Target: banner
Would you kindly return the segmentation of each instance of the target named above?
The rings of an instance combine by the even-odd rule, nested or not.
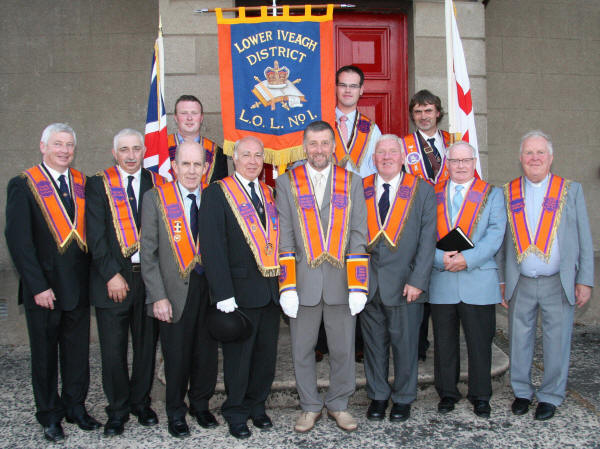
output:
[[[282,16],[268,16],[266,7],[262,7],[260,17],[246,17],[244,8],[238,8],[239,18],[224,18],[221,9],[216,9],[219,40],[219,67],[221,86],[221,106],[224,131],[224,154],[232,155],[235,141],[245,136],[251,135],[261,139],[265,147],[265,162],[275,165],[281,165],[305,158],[302,146],[303,131],[308,124],[316,120],[335,122],[335,79],[333,37],[333,5],[328,5],[325,15],[312,15],[311,6],[306,4],[304,15],[291,16],[288,7],[284,5]]]
[[[479,155],[470,83],[462,44],[457,25],[454,6],[452,0],[446,0],[445,6],[446,10],[446,37],[448,84],[448,108],[449,132],[461,134],[461,139],[470,143],[477,151],[476,173],[483,180]]]
[[[160,174],[168,180],[173,180],[170,171],[171,166],[170,162],[167,139],[167,119],[164,104],[164,55],[162,34],[159,30],[159,35],[155,42],[151,73],[150,88],[148,100],[147,116],[145,130],[145,141],[146,151],[143,164],[145,168]]]

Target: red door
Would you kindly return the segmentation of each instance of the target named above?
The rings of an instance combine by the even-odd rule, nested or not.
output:
[[[383,133],[393,133],[403,137],[408,131],[408,88],[406,16],[401,14],[383,14],[347,13],[335,10],[334,15],[334,41],[336,48],[336,67],[352,64],[361,68],[365,74],[364,93],[359,102],[359,109],[377,123]]]

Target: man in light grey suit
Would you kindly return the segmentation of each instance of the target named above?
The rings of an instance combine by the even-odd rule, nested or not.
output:
[[[454,409],[454,404],[462,397],[457,387],[460,372],[459,333],[461,323],[468,349],[468,397],[477,416],[488,418],[491,412],[489,401],[492,394],[491,377],[491,346],[495,331],[495,305],[501,301],[495,256],[502,244],[506,223],[506,218],[501,190],[475,177],[476,153],[471,145],[462,141],[454,144],[448,149],[447,160],[450,179],[435,185],[437,204],[437,237],[439,241],[455,228],[460,228],[475,246],[459,253],[456,246],[445,251],[436,248],[429,292],[434,334],[434,367],[435,387],[441,399],[437,406],[440,413],[448,413]]]
[[[363,180],[367,205],[368,222],[367,251],[371,254],[369,266],[370,273],[369,300],[361,316],[361,326],[364,340],[365,370],[367,381],[367,392],[371,402],[367,412],[367,419],[380,420],[384,418],[390,396],[393,404],[389,417],[391,421],[403,421],[409,418],[411,405],[416,398],[417,387],[419,330],[423,314],[424,299],[421,295],[428,287],[435,249],[436,218],[434,188],[421,178],[402,172],[405,157],[403,145],[397,136],[389,134],[381,137],[376,144],[373,159],[378,173]],[[388,384],[390,345],[393,353],[394,379],[392,386]]]
[[[280,256],[286,254],[287,263],[280,278],[280,303],[284,312],[290,317],[292,349],[297,388],[303,412],[296,421],[295,430],[299,432],[309,431],[320,417],[323,406],[327,407],[329,416],[335,419],[340,428],[350,431],[357,429],[356,420],[346,411],[349,399],[355,388],[354,340],[355,336],[355,315],[363,309],[367,299],[368,257],[365,253],[366,233],[366,212],[364,196],[360,178],[330,163],[335,146],[334,133],[330,125],[318,120],[305,129],[303,143],[309,163],[297,167],[277,179],[277,204],[280,228]],[[324,401],[317,391],[316,366],[314,351],[322,318],[325,324],[330,356],[330,386]],[[348,267],[352,269],[349,283],[347,274]]]
[[[166,406],[169,433],[175,437],[189,436],[189,428],[185,418],[188,408],[184,400],[187,392],[191,413],[202,427],[208,428],[217,426],[217,421],[208,409],[208,402],[215,389],[217,370],[217,344],[209,335],[205,322],[206,311],[209,305],[209,292],[207,280],[201,265],[198,244],[198,204],[200,200],[200,181],[207,168],[204,162],[204,150],[197,142],[184,142],[177,147],[175,159],[171,164],[178,180],[154,188],[145,194],[142,212],[142,233],[140,242],[141,270],[146,289],[149,314],[159,319],[159,331],[164,360],[166,384]]]
[[[545,420],[553,417],[557,406],[564,400],[568,373],[572,329],[575,305],[582,307],[590,298],[593,285],[593,243],[581,184],[553,175],[550,171],[553,158],[553,149],[550,137],[540,131],[530,131],[522,137],[520,149],[520,161],[525,175],[506,184],[505,191],[508,219],[504,248],[501,258],[504,271],[503,303],[509,310],[510,358],[510,378],[515,398],[511,408],[515,415],[527,414],[534,393],[538,401],[534,419]],[[541,313],[544,355],[544,373],[542,382],[537,392],[531,381],[531,368],[534,351],[538,308]]]

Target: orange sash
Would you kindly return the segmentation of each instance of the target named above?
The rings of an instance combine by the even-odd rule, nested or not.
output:
[[[216,151],[217,145],[212,141],[204,137],[200,136],[200,139],[199,143],[205,148],[205,161],[208,166],[207,172],[202,176],[201,183],[202,189],[206,188],[210,183],[214,171]],[[168,148],[170,160],[174,162],[176,149],[179,144],[177,134],[168,134]],[[170,168],[170,172],[174,180],[176,179],[175,173]]]
[[[430,184],[433,185],[444,181],[448,179],[449,175],[446,164],[446,158],[442,156],[441,166],[435,179],[429,179],[425,167],[417,133],[413,133],[404,137],[403,140],[406,152],[406,166],[408,169],[409,173],[422,178]],[[440,130],[443,137],[445,147],[449,147],[451,140],[451,136],[448,132]]]
[[[524,190],[524,179],[519,177],[504,186],[508,219],[511,229],[517,257],[517,262],[521,263],[528,254],[536,254],[547,263],[550,258],[551,249],[560,221],[570,181],[555,175],[551,173],[548,186],[537,224],[537,231],[533,241],[530,232],[531,228],[527,220]]]
[[[336,143],[334,156],[334,160],[337,165],[344,168],[349,159],[357,171],[362,163],[367,151],[373,127],[372,121],[366,116],[357,111],[355,115],[355,122],[352,129],[352,134],[347,145],[341,138],[337,120],[335,124],[335,137]]]
[[[111,211],[115,232],[123,257],[129,257],[139,249],[139,235],[128,198],[117,166],[113,166],[101,172],[106,193]],[[152,175],[153,185],[163,185],[165,181],[163,177],[151,171],[147,171]]]
[[[316,202],[312,185],[305,164],[287,172],[290,179],[291,189],[296,205],[305,250],[309,267],[316,268],[324,261],[328,261],[334,266],[341,269],[344,265],[344,252],[346,247],[348,235],[348,225],[351,207],[351,200],[350,196],[352,173],[335,165],[331,165],[332,175],[330,196],[331,202],[330,206],[329,227],[325,236],[321,224],[320,212]]]
[[[73,223],[64,207],[54,183],[40,164],[22,172],[22,176],[26,178],[33,195],[41,210],[51,233],[56,241],[59,253],[63,254],[73,238],[82,251],[87,251],[85,220],[85,176],[80,172],[72,168],[69,169],[70,183],[73,196],[75,211],[74,215],[75,223]]]
[[[259,181],[265,203],[266,231],[263,226],[257,213],[245,189],[235,176],[228,176],[218,182],[223,191],[231,209],[252,252],[261,274],[265,277],[276,276],[280,274],[278,254],[279,229],[277,212],[271,188]]]
[[[201,263],[201,258],[198,243],[194,243],[183,203],[176,180],[154,188],[158,191],[158,198],[163,220],[165,224],[169,237],[174,257],[178,264],[179,271],[182,278],[186,277],[195,267],[195,263]]]
[[[450,182],[449,180],[436,184],[435,189],[437,204],[437,240],[439,240],[450,232],[454,228],[460,227],[463,232],[469,237],[471,237],[479,220],[481,213],[485,207],[492,186],[484,181],[475,178],[472,183],[469,190],[466,194],[463,204],[456,218],[456,222],[452,224],[448,208],[448,202],[447,187]]]
[[[363,179],[363,184],[367,210],[367,222],[368,226],[367,233],[368,250],[372,249],[382,237],[391,249],[397,249],[397,244],[402,233],[405,222],[410,213],[413,199],[418,188],[419,177],[406,173],[401,175],[401,177],[397,192],[393,199],[384,224],[380,223],[380,215],[378,209],[376,190],[376,174]]]

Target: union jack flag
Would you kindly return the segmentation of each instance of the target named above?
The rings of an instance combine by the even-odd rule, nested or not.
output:
[[[168,149],[167,126],[167,120],[164,103],[164,57],[162,33],[159,29],[159,35],[155,42],[152,64],[150,90],[148,100],[147,116],[145,130],[145,141],[146,151],[144,161],[144,167],[158,173],[170,181],[172,178],[170,171],[170,161]]]

